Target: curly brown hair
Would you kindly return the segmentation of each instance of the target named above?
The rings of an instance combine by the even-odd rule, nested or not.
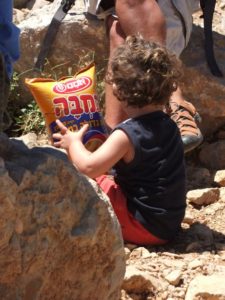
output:
[[[113,92],[119,101],[126,101],[129,106],[142,107],[149,104],[163,104],[167,103],[173,91],[177,90],[178,83],[182,75],[180,62],[175,55],[171,53],[164,47],[154,42],[145,40],[139,35],[135,36],[128,36],[123,44],[117,48],[111,61],[111,70],[106,76],[106,82],[107,82],[113,85]]]

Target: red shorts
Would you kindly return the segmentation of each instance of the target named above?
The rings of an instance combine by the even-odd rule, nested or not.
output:
[[[127,208],[127,201],[119,185],[116,184],[113,178],[106,175],[103,175],[96,178],[96,181],[101,188],[104,192],[109,198],[116,215],[121,226],[122,233],[124,241],[132,243],[139,245],[156,245],[165,244],[167,241],[158,238],[152,234],[141,225],[132,215]]]

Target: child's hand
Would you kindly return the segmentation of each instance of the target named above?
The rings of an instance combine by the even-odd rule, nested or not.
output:
[[[78,141],[82,142],[83,138],[83,137],[88,129],[88,124],[85,124],[80,130],[75,132],[71,132],[60,120],[56,120],[56,124],[57,124],[60,130],[60,133],[56,133],[52,135],[53,139],[57,139],[57,141],[53,143],[54,146],[60,148],[64,148],[62,149],[68,150],[71,144]]]

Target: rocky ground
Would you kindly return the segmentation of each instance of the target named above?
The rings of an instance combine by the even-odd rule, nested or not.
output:
[[[125,250],[127,258],[127,267],[121,293],[121,300],[145,300],[156,299],[179,300],[183,299],[188,300],[201,299],[220,300],[225,299],[225,288],[224,284],[225,276],[225,172],[224,168],[213,169],[208,166],[204,166],[199,160],[199,154],[201,149],[203,149],[205,141],[202,146],[186,156],[187,172],[187,185],[188,189],[187,198],[187,211],[182,226],[182,231],[174,240],[164,247],[138,247],[134,245],[125,245]],[[216,10],[214,20],[215,23],[214,28],[217,32],[224,34],[225,30],[225,19],[224,15],[225,7],[225,1],[217,1]],[[34,135],[29,135],[27,143],[31,145],[46,145],[46,136],[38,137]],[[217,135],[213,137],[214,141],[224,141],[225,137],[225,128],[221,128]],[[215,153],[220,153],[214,158],[224,162],[225,144],[223,144],[223,150],[219,149],[214,149]],[[202,20],[197,13],[194,19],[195,24],[202,25]]]

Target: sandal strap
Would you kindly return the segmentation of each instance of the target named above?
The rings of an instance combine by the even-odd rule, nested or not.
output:
[[[171,100],[166,108],[167,113],[169,112],[170,115],[172,120],[176,123],[179,129],[182,136],[189,135],[194,135],[199,136],[200,132],[199,128],[197,127],[196,120],[197,120],[199,116],[194,106],[190,103],[184,100],[176,101]]]

